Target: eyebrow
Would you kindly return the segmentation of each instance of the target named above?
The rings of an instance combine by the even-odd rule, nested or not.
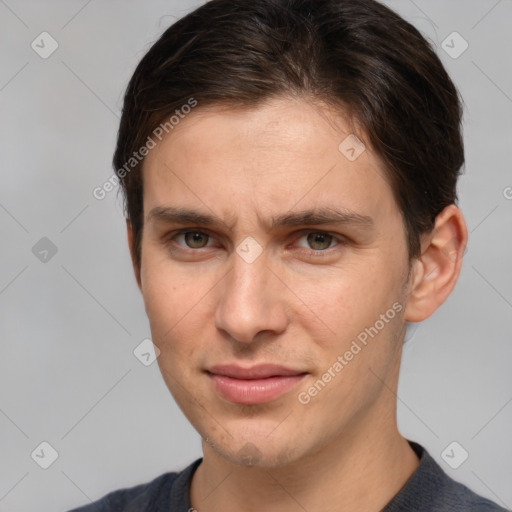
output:
[[[348,224],[364,227],[371,227],[375,224],[372,218],[347,209],[338,209],[327,207],[319,207],[296,212],[290,212],[272,217],[263,224],[273,230],[281,228],[303,226],[307,226],[331,224],[335,225]],[[226,222],[217,216],[186,208],[164,207],[155,207],[149,212],[147,222],[153,221],[171,224],[193,224],[201,226],[220,227],[226,227],[231,231],[235,224],[233,216]]]

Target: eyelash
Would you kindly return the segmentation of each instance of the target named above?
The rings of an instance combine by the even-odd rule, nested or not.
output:
[[[338,242],[335,246],[322,250],[318,250],[301,248],[301,252],[305,252],[308,256],[321,257],[330,256],[337,246],[343,246],[347,244],[347,240],[343,237],[335,235],[325,231],[313,230],[305,230],[297,233],[301,235],[297,240],[310,234],[320,234],[332,237],[332,242]],[[207,231],[203,230],[186,228],[181,230],[170,233],[168,237],[166,237],[166,244],[171,251],[178,251],[192,253],[199,253],[203,249],[208,249],[208,246],[195,249],[189,247],[185,247],[180,245],[176,248],[171,246],[175,238],[181,235],[189,233],[198,233],[209,237],[208,242],[215,237]]]

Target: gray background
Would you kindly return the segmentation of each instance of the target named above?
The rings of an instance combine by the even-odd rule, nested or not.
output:
[[[0,377],[0,511],[62,511],[97,498],[114,489],[143,483],[166,471],[181,469],[200,455],[200,439],[178,409],[163,382],[156,363],[146,368],[132,352],[150,333],[141,298],[132,275],[120,198],[113,192],[100,202],[91,193],[112,174],[110,168],[123,92],[136,64],[167,26],[200,3],[168,1],[0,1],[0,165],[3,183],[0,190],[1,252],[0,283],[1,338]],[[512,1],[443,1],[397,0],[386,2],[430,37],[465,99],[466,171],[460,182],[460,204],[469,226],[470,240],[458,286],[443,307],[428,321],[409,329],[398,395],[399,425],[404,435],[423,444],[451,476],[507,507],[512,507],[512,386],[510,329],[512,308],[511,238],[512,208],[511,142],[512,78],[510,64]],[[470,454],[457,470],[451,469],[440,454],[455,440]],[[45,440],[60,454],[48,469],[42,469],[30,455]],[[60,45],[53,54],[44,60],[30,46],[46,30]],[[470,45],[456,60],[446,53],[441,43],[456,30]],[[41,262],[31,249],[43,237],[49,238],[58,250]],[[462,40],[451,38],[452,53],[461,49]]]

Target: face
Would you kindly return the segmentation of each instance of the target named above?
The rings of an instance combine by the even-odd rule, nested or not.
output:
[[[350,140],[338,146],[353,131],[343,117],[306,101],[280,98],[252,110],[200,110],[200,105],[148,154],[144,166],[144,217],[140,285],[155,345],[161,350],[158,362],[166,384],[185,415],[214,452],[233,463],[274,467],[296,461],[351,435],[364,425],[393,421],[394,397],[383,384],[395,382],[402,341],[408,270],[407,246],[402,219],[381,164],[369,146],[355,159]]]

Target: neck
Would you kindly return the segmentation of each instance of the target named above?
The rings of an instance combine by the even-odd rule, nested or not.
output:
[[[380,511],[396,494],[418,466],[418,458],[404,437],[400,435],[396,426],[394,409],[390,419],[389,403],[381,410],[374,410],[357,420],[331,443],[285,466],[268,468],[239,466],[227,461],[203,441],[203,460],[192,478],[190,497],[193,508],[199,511],[203,510],[228,512],[244,510],[249,512],[263,510],[270,512],[293,512],[305,510],[318,510],[322,505],[322,510],[359,510],[371,512]]]

